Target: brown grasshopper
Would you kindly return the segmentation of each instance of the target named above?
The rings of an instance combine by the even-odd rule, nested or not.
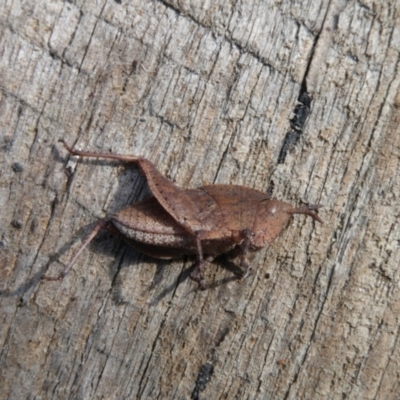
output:
[[[322,219],[314,212],[320,205],[310,205],[296,208],[289,204],[272,198],[266,193],[239,185],[208,185],[193,189],[182,189],[161,174],[151,162],[145,158],[137,156],[101,153],[74,150],[61,139],[65,148],[74,156],[104,158],[137,164],[147,181],[153,196],[128,206],[110,217],[97,223],[64,270],[56,277],[43,277],[48,280],[59,280],[66,276],[81,253],[102,228],[121,235],[131,246],[144,253],[153,257],[164,259],[178,258],[185,255],[197,255],[196,268],[189,277],[198,283],[200,288],[204,290],[204,268],[217,256],[228,252],[239,259],[239,265],[244,277],[252,271],[246,257],[249,251],[258,251],[274,241],[286,225],[292,214],[306,214],[322,224]]]

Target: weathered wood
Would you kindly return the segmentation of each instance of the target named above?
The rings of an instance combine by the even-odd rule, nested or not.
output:
[[[0,3],[1,226],[0,359],[1,398],[99,398],[114,399],[183,398],[398,399],[400,366],[399,328],[400,302],[399,198],[400,122],[400,17],[399,2],[324,2],[210,1],[132,1],[66,2],[44,0]],[[219,263],[207,271],[207,280],[216,284],[202,293],[188,277],[192,260],[160,261],[145,257],[107,233],[99,235],[62,282],[40,282],[44,272],[54,274],[61,270],[90,227],[100,218],[145,195],[147,189],[137,170],[108,162],[70,158],[57,142],[60,137],[79,148],[146,156],[180,186],[192,187],[213,183],[234,183],[272,192],[280,199],[294,203],[322,203],[323,227],[306,218],[296,218],[282,237],[253,261],[258,273],[242,282],[228,281],[233,274]],[[290,122],[305,90],[312,96],[307,124],[294,131]],[[301,104],[301,112],[308,113],[307,105]]]

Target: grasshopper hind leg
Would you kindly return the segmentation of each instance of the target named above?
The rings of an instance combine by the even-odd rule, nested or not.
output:
[[[112,224],[112,223],[107,220],[101,220],[95,225],[89,233],[84,241],[78,249],[74,254],[71,260],[61,273],[57,276],[44,276],[40,279],[50,281],[58,281],[63,279],[69,272],[82,252],[90,243],[99,232],[100,230],[105,229],[110,231],[114,233],[115,229]]]

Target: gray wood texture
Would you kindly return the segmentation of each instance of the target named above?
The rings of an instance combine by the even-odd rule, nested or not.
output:
[[[332,1],[182,0],[14,1],[0,1],[0,273],[0,369],[0,399],[398,399],[400,391],[400,227],[400,135],[400,5],[398,1]],[[160,261],[142,255],[109,233],[101,233],[85,251],[63,282],[41,282],[40,276],[59,273],[95,221],[146,195],[146,184],[136,168],[104,161],[84,160],[69,156],[58,142],[61,137],[76,148],[146,156],[160,171],[182,187],[195,187],[208,183],[233,183],[273,192],[276,198],[294,203],[322,204],[323,226],[297,215],[283,235],[252,261],[258,273],[241,282],[228,280],[233,275],[221,263],[212,265],[205,275],[210,289],[200,292],[187,275],[193,260]],[[295,112],[307,112],[297,100],[306,90],[312,98],[309,117],[286,149]]]

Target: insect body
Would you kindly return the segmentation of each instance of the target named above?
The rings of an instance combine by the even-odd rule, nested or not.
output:
[[[71,154],[84,157],[108,158],[137,164],[146,178],[153,196],[128,206],[105,220],[101,221],[96,225],[63,272],[57,277],[45,277],[45,279],[54,280],[62,279],[69,271],[80,254],[101,229],[106,229],[119,234],[131,245],[138,250],[153,257],[170,259],[192,254],[197,256],[195,271],[189,276],[204,290],[204,268],[216,256],[229,252],[238,258],[241,269],[246,275],[251,269],[246,257],[248,251],[256,251],[272,243],[284,228],[293,214],[305,214],[322,223],[322,221],[315,212],[320,206],[312,205],[296,208],[289,204],[272,198],[266,193],[239,185],[208,185],[193,189],[182,189],[162,175],[149,160],[141,157],[99,153],[74,150],[63,141],[64,146]]]

